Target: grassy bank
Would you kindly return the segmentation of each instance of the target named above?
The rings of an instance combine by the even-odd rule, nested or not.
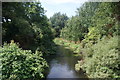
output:
[[[56,44],[64,46],[66,48],[71,50],[75,53],[79,53],[80,51],[80,43],[75,43],[74,41],[70,41],[60,38],[55,38],[54,41]]]

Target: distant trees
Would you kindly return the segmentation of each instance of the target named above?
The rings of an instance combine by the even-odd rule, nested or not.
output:
[[[119,28],[119,23],[118,25],[119,21],[117,18],[118,14],[114,11],[114,12],[112,11],[116,9],[116,8],[114,4],[115,3],[101,3],[99,6],[99,8],[97,8],[95,14],[92,18],[92,22],[93,22],[91,27],[89,27],[89,33],[85,36],[85,40],[83,41],[87,41],[87,42],[91,40],[95,42],[96,41],[99,39],[101,39],[103,36],[112,37],[119,34],[119,30],[118,32]],[[94,27],[94,31],[93,29]]]
[[[79,41],[83,40],[86,33],[87,34],[88,33],[88,29],[91,25],[92,27],[92,19],[91,19],[95,13],[96,10],[99,4],[100,3],[95,2],[97,3],[88,2],[90,3],[86,3],[84,4],[79,8],[77,10],[76,16],[75,16],[68,20],[67,24],[66,24],[65,28],[62,29],[61,33],[61,37],[62,37],[68,40]]]
[[[66,14],[62,14],[59,12],[57,13],[56,13],[51,17],[50,18],[51,27],[54,29],[55,29],[56,33],[55,32],[55,37],[59,37],[61,29],[64,28],[65,24],[68,19],[67,15]]]
[[[68,40],[79,41],[86,40],[86,42],[90,40],[94,41],[98,41],[97,40],[102,38],[104,36],[112,36],[117,34],[118,33],[119,13],[116,9],[119,7],[119,3],[108,3],[92,2],[87,2],[85,3],[79,8],[77,10],[76,16],[74,16],[70,19],[67,22],[65,26],[61,31],[61,35],[60,35],[61,37],[66,39]]]

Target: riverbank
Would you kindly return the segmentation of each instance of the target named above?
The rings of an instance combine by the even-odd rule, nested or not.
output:
[[[86,73],[89,78],[102,78],[100,77],[107,78],[105,77],[110,78],[118,78],[120,77],[119,74],[119,70],[120,68],[118,67],[120,63],[119,64],[120,60],[118,56],[119,56],[118,37],[119,38],[120,37],[116,36],[110,38],[104,37],[95,44],[90,43],[92,42],[85,43],[87,44],[81,43],[77,44],[73,43],[61,38],[58,38],[54,39],[54,42],[59,45],[63,46],[68,49],[73,51],[73,52],[78,54],[76,55],[82,58],[82,60],[78,60],[78,62],[75,66],[76,71],[80,71],[81,69]],[[84,44],[84,47],[80,46],[83,44]],[[83,54],[80,54],[81,53]],[[114,73],[116,74],[113,74]]]
[[[84,48],[82,50],[83,53],[84,51],[83,56],[83,61],[78,61],[78,62],[75,66],[75,68],[78,72],[81,69],[83,69],[86,73],[89,78],[103,78],[102,80],[105,78],[120,78],[119,74],[120,74],[119,70],[120,70],[119,66],[120,64],[120,58],[118,57],[119,55],[119,51],[120,49],[118,45],[119,36],[115,36],[110,38],[105,37],[100,40],[95,44],[92,44],[91,46],[90,42],[86,44]],[[80,49],[81,51],[81,48]]]
[[[70,49],[71,50],[77,55],[77,53],[80,53],[80,43],[75,43],[74,41],[70,41],[60,38],[56,38],[55,37],[54,42],[58,45],[64,46],[66,49]]]

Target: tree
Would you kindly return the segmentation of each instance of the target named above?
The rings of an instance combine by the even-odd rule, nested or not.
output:
[[[69,40],[78,41],[82,41],[84,38],[86,36],[84,35],[88,33],[88,29],[92,24],[92,19],[91,19],[94,15],[97,8],[100,3],[96,2],[95,3],[91,2],[87,2],[85,3],[81,6],[81,7],[77,9],[76,16],[75,16],[68,20],[68,22],[66,24],[65,28],[62,29],[61,33],[61,37],[62,37]]]
[[[61,29],[64,28],[65,24],[68,19],[68,18],[66,14],[62,14],[59,12],[57,13],[55,13],[51,18],[50,16],[51,27],[55,29],[56,33],[56,35],[54,36],[59,37]]]
[[[46,46],[48,50],[49,49],[52,47],[47,47],[50,46],[51,46],[53,37],[52,34],[52,32],[49,26],[47,17],[46,17],[44,13],[46,12],[44,10],[40,3],[34,2],[19,2],[21,3],[16,2],[12,2],[8,3],[9,2],[4,2],[2,6],[3,8],[3,12],[2,10],[3,16],[2,15],[3,29],[3,42],[8,41],[6,42],[10,42],[10,40],[14,40],[15,42],[19,42],[21,47],[24,49],[29,49],[33,51],[35,51],[37,48],[38,47],[42,46],[43,47],[46,49]],[[48,51],[42,49],[43,52]]]

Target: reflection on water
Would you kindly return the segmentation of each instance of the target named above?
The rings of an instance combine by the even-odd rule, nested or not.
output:
[[[57,53],[57,56],[53,56],[49,57],[48,61],[49,63],[49,67],[50,65],[49,71],[47,77],[48,78],[85,78],[85,76],[83,72],[82,71],[78,72],[75,71],[75,65],[77,62],[78,58],[74,56],[73,57],[72,51],[64,49],[63,47],[60,47]]]
[[[74,71],[73,70],[69,70],[69,66],[67,64],[63,64],[55,63],[54,62],[56,61],[53,60],[53,62],[54,64],[51,65],[51,68],[49,73],[47,77],[48,78],[78,78],[74,73]]]

